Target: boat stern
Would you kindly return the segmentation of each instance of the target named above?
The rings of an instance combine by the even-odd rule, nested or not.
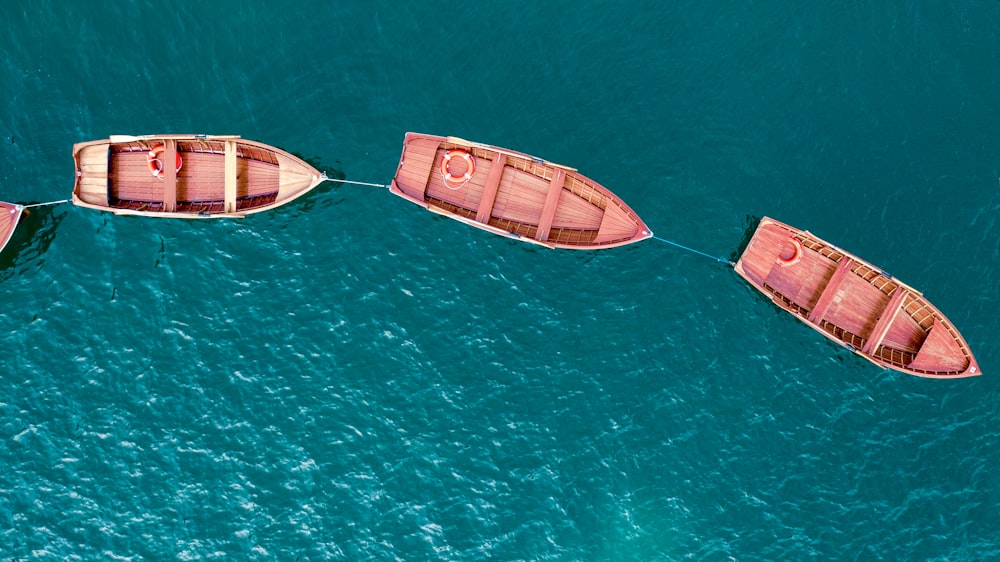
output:
[[[746,247],[734,266],[735,272],[756,287],[762,288],[771,271],[775,266],[782,250],[782,242],[794,233],[788,226],[767,217],[763,217],[758,224]]]
[[[108,204],[108,187],[109,153],[111,143],[108,139],[74,144],[72,152],[75,166],[75,179],[72,200],[75,205],[98,208],[106,208]]]

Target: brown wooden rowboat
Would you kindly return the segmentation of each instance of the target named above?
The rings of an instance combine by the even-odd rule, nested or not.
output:
[[[152,135],[148,136],[113,136],[109,139],[78,143],[73,148],[76,176],[72,200],[75,205],[122,214],[185,218],[238,217],[275,208],[303,195],[325,180],[326,176],[302,160],[280,149],[236,136],[181,135]],[[173,161],[175,166],[164,164]]]
[[[0,252],[8,244],[15,230],[24,211],[24,207],[21,205],[3,202],[0,202]]]
[[[964,339],[947,318],[918,292],[869,263],[808,233],[766,217],[761,221],[735,267],[737,273],[783,308],[824,335],[880,366],[918,376],[937,378],[954,378],[981,375],[979,367]]]
[[[573,169],[524,154],[456,138],[407,133],[397,172],[390,185],[391,192],[432,211],[493,233],[554,248],[581,249],[599,249],[620,246],[652,237],[650,230],[629,206],[607,189]]]

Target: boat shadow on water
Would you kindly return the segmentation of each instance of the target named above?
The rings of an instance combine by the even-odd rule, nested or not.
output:
[[[43,206],[24,210],[17,227],[14,231],[8,244],[0,252],[0,282],[4,281],[16,274],[37,266],[40,262],[39,258],[44,254],[55,237],[58,225],[66,216],[68,207],[51,207]]]
[[[782,308],[774,306],[772,299],[741,279],[739,279],[742,290],[755,302],[763,303],[769,306],[754,310],[751,314],[759,319],[765,314],[772,315],[780,321],[788,320],[789,325],[797,325],[798,321],[786,313]],[[730,263],[735,264],[747,249],[763,216],[745,215],[745,231],[736,249],[729,256]]]
[[[746,229],[742,238],[739,244],[734,252],[730,254],[729,259],[731,262],[735,263],[744,252],[752,239],[758,225],[762,219],[762,216],[746,215]],[[765,298],[768,302],[770,300]]]
[[[746,215],[746,229],[743,233],[743,237],[740,241],[740,245],[736,247],[736,251],[729,255],[729,259],[734,262],[740,257],[750,244],[750,239],[753,238],[753,233],[757,230],[757,226],[764,217],[753,215]]]

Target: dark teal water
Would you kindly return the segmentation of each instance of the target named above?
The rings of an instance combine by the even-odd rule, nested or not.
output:
[[[659,235],[717,256],[733,257],[757,217],[768,215],[809,230],[884,267],[926,294],[964,332],[986,376],[939,382],[883,371],[828,342],[762,299],[725,266],[653,241],[604,252],[543,251],[437,217],[375,188],[330,185],[279,210],[238,221],[178,221],[117,217],[65,205],[35,211],[0,258],[3,371],[0,380],[0,557],[4,560],[483,560],[987,560],[1000,558],[1000,434],[998,420],[1000,252],[1000,5],[993,1],[907,2],[669,2],[329,3],[211,2],[9,3],[0,10],[0,199],[25,203],[68,198],[72,188],[71,144],[115,134],[178,132],[242,135],[290,150],[347,179],[385,183],[393,176],[405,131],[463,136],[572,165],[620,194]]]

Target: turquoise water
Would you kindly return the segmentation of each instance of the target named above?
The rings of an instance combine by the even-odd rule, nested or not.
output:
[[[549,251],[507,240],[428,213],[378,188],[327,185],[279,210],[237,221],[177,221],[119,217],[65,205],[34,211],[0,258],[4,365],[0,386],[0,558],[6,560],[425,560],[984,560],[1000,558],[997,307],[1000,303],[1000,134],[1000,6],[995,2],[906,2],[892,3],[671,2],[327,3],[208,2],[12,3],[0,10],[0,199],[25,203],[67,198],[72,190],[71,144],[115,134],[180,133],[237,134],[284,148],[351,180],[387,183],[394,172],[405,131],[463,136],[574,166],[622,196],[660,236],[729,259],[763,214],[806,229],[874,262],[923,291],[963,332],[986,376],[939,382],[884,371],[839,348],[769,303],[718,262],[653,241],[601,252]]]

